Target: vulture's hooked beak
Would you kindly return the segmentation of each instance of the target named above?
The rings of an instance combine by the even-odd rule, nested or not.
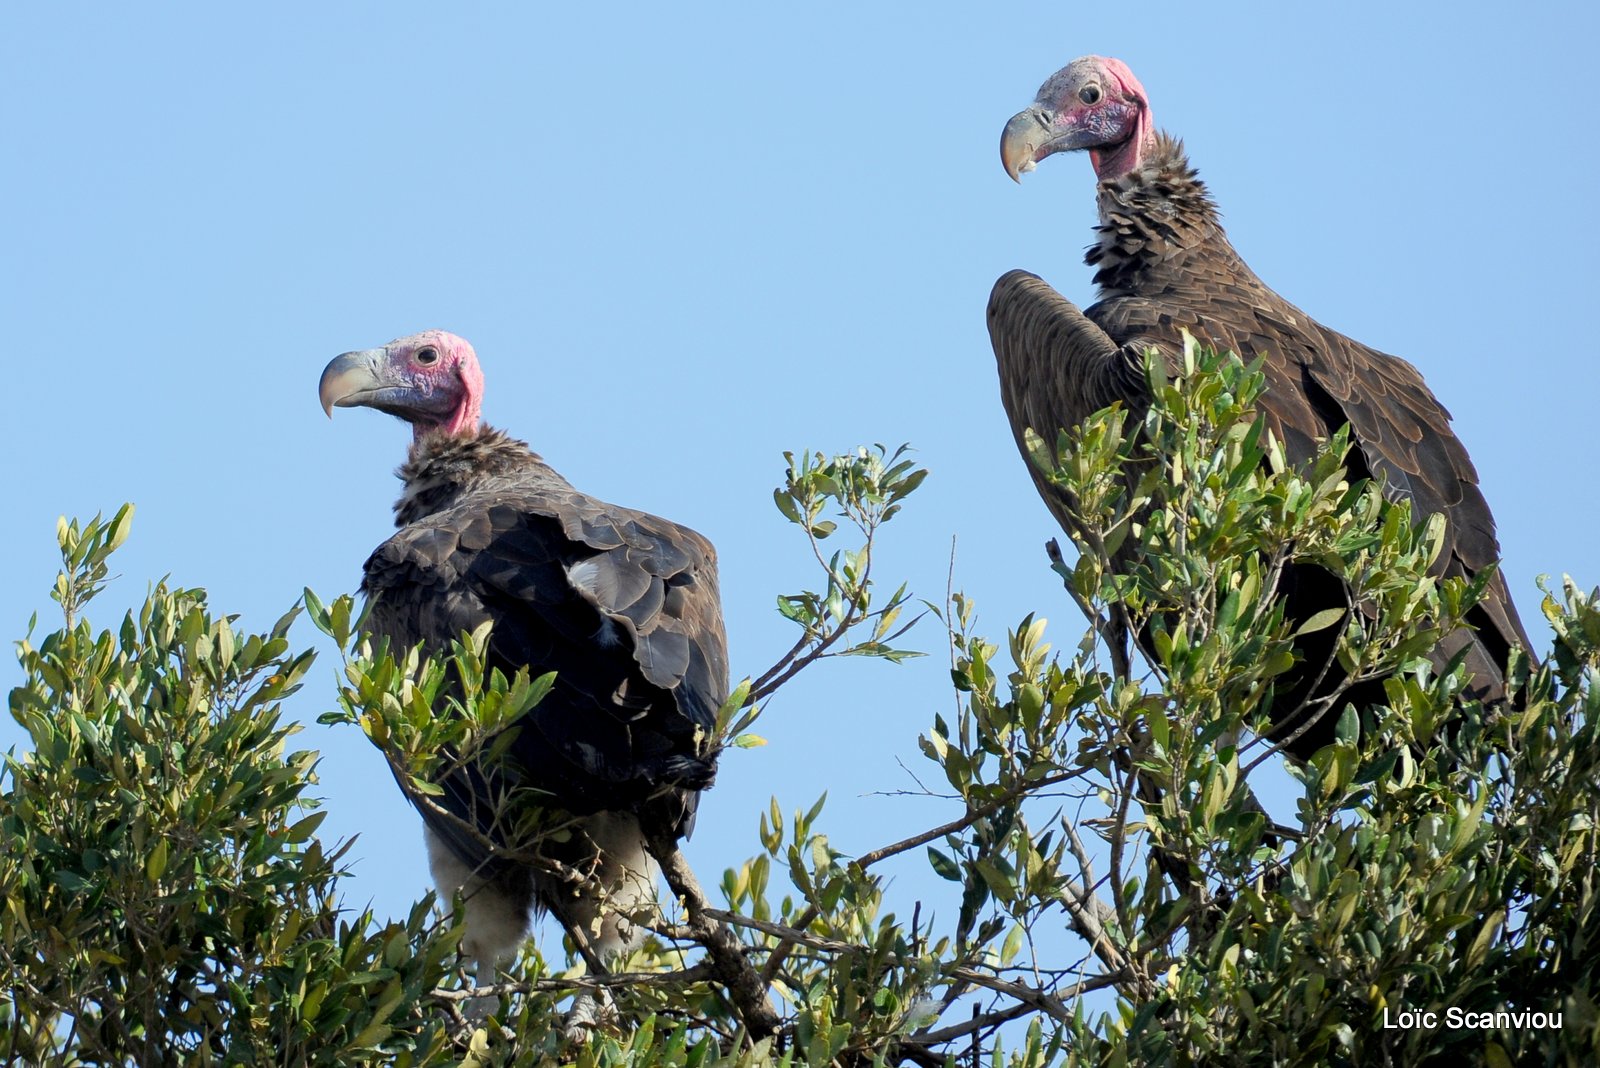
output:
[[[1070,112],[1063,120],[1058,113],[1038,102],[1009,119],[1003,132],[1000,147],[1001,159],[1007,173],[1014,181],[1020,182],[1022,174],[1033,170],[1039,161],[1054,153],[1100,147],[1108,142],[1102,120]]]
[[[387,354],[385,349],[371,349],[343,353],[332,360],[323,371],[319,386],[319,398],[326,413],[331,419],[333,407],[348,407],[369,404],[381,391],[392,388],[393,384],[385,380],[383,373],[384,362]]]
[[[1021,174],[1034,170],[1038,157],[1038,149],[1046,144],[1053,134],[1052,123],[1053,116],[1044,108],[1034,105],[1015,115],[1007,122],[1002,135],[1000,149],[1001,159],[1008,176],[1020,184]]]

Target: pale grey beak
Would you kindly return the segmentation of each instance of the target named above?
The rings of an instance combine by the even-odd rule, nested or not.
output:
[[[359,406],[368,395],[387,386],[381,371],[386,354],[385,349],[370,349],[343,353],[329,363],[322,374],[319,385],[319,398],[326,413],[331,419],[333,407]]]

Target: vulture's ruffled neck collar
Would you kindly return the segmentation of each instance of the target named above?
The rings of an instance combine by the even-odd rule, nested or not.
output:
[[[526,443],[497,428],[481,425],[472,430],[455,434],[441,429],[419,436],[410,447],[406,461],[395,472],[404,484],[404,491],[395,505],[396,525],[402,527],[449,507],[464,495],[494,478],[526,472],[529,468],[542,468],[559,478]]]
[[[1136,290],[1138,274],[1146,267],[1169,259],[1175,254],[1222,235],[1217,208],[1199,174],[1189,162],[1182,141],[1158,131],[1152,148],[1130,172],[1099,183],[1098,200],[1101,222],[1097,229],[1099,241],[1086,252],[1085,262],[1098,268],[1094,281],[1101,287],[1102,298]]]

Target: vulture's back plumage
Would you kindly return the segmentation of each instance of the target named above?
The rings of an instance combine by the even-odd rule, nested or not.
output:
[[[521,669],[558,672],[552,690],[524,719],[508,755],[523,784],[548,792],[554,804],[571,813],[634,811],[658,830],[681,835],[690,828],[698,791],[711,784],[715,766],[707,745],[717,710],[727,696],[727,663],[713,548],[695,531],[645,513],[604,503],[575,489],[523,443],[488,427],[465,439],[439,435],[421,438],[399,473],[407,490],[396,510],[401,529],[367,559],[363,589],[371,603],[368,627],[401,649],[421,641],[432,651],[490,621],[489,664],[510,675]],[[490,859],[453,824],[432,818],[430,825],[470,867]],[[485,819],[481,801],[462,782],[447,790],[446,802],[458,816]]]
[[[1098,190],[1101,225],[1085,260],[1096,269],[1100,300],[1082,312],[1040,278],[1015,270],[998,280],[988,304],[988,320],[1005,406],[1020,449],[1030,427],[1047,438],[1116,401],[1140,412],[1150,401],[1142,370],[1144,351],[1157,348],[1175,373],[1185,331],[1207,346],[1262,360],[1267,385],[1257,407],[1293,462],[1303,462],[1342,425],[1351,426],[1351,475],[1380,477],[1391,495],[1410,499],[1417,520],[1438,512],[1446,519],[1444,547],[1434,568],[1438,574],[1470,577],[1499,561],[1494,521],[1467,452],[1450,428],[1450,417],[1412,365],[1324,327],[1266,286],[1236,254],[1180,142],[1146,131],[1135,166],[1102,177]],[[1502,576],[1496,573],[1470,619],[1475,629],[1448,634],[1432,657],[1441,665],[1465,648],[1474,679],[1469,693],[1489,702],[1505,697],[1504,668],[1512,645],[1530,646]],[[1097,95],[1100,82],[1110,86],[1109,68],[1079,61],[1047,82],[1036,107],[1014,119],[1001,150],[1014,175],[1060,147],[1028,142],[1041,118],[1067,126],[1046,100],[1047,93]],[[1281,589],[1295,618],[1343,602],[1342,586],[1329,574],[1305,567],[1287,576]],[[1310,694],[1311,675],[1327,659],[1336,630],[1303,640],[1301,652],[1313,671],[1281,683],[1276,707],[1291,710]],[[1289,747],[1303,757],[1330,741],[1336,714],[1325,716]],[[1071,519],[1059,492],[1029,463],[1036,485],[1058,520],[1070,529]],[[1382,687],[1374,682],[1347,695],[1359,704],[1382,701]],[[1097,168],[1127,148],[1125,139],[1096,156]],[[1121,82],[1143,109],[1142,90],[1129,73]],[[1275,736],[1299,726],[1279,720]]]

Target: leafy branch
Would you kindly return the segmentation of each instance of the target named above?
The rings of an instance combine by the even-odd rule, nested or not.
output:
[[[831,655],[877,656],[895,663],[924,654],[891,646],[915,624],[921,615],[896,626],[910,597],[903,583],[881,606],[873,607],[871,575],[874,545],[879,529],[900,511],[902,501],[918,488],[928,473],[905,457],[910,447],[903,445],[892,451],[878,445],[827,459],[820,453],[784,453],[788,465],[785,485],[774,490],[774,501],[785,518],[802,529],[827,582],[822,591],[783,595],[778,598],[779,613],[802,628],[796,643],[751,685],[750,699],[758,702],[809,665]],[[826,555],[821,543],[840,529],[834,519],[822,518],[830,510],[853,527],[861,539],[859,545]],[[872,623],[871,637],[835,651],[832,647],[861,624]]]
[[[307,797],[315,754],[287,752],[279,704],[303,679],[312,654],[288,651],[293,612],[259,635],[211,613],[201,592],[157,586],[115,633],[94,631],[84,616],[127,519],[63,525],[62,628],[18,645],[26,677],[9,702],[35,748],[6,758],[0,812],[0,1062],[33,1064],[219,1062],[221,1054],[264,1062],[631,1066],[946,1064],[969,1055],[1020,1068],[1059,1063],[1593,1063],[1600,1008],[1600,843],[1600,607],[1570,579],[1544,597],[1556,645],[1542,665],[1517,652],[1506,669],[1519,703],[1487,709],[1471,698],[1460,661],[1436,670],[1424,654],[1472,608],[1482,586],[1433,576],[1439,529],[1345,472],[1342,435],[1294,467],[1255,416],[1260,376],[1239,361],[1192,350],[1180,378],[1152,377],[1150,410],[1105,412],[1035,451],[1074,510],[1076,558],[1051,561],[1089,621],[1058,652],[1045,619],[1027,615],[997,641],[977,633],[975,601],[953,592],[944,611],[957,702],[917,739],[945,807],[924,829],[850,857],[829,842],[823,800],[787,812],[775,797],[757,822],[758,849],[703,884],[668,843],[655,844],[678,902],[635,920],[651,937],[602,975],[573,928],[565,955],[528,948],[500,983],[475,987],[450,971],[459,930],[439,921],[430,897],[392,924],[336,910],[341,845],[323,847]],[[469,634],[437,657],[361,645],[353,602],[306,597],[307,615],[349,651],[332,724],[364,730],[418,805],[437,804],[431,783],[469,759],[492,761],[549,679],[485,671],[484,634]],[[856,650],[894,660],[904,590],[882,603],[871,597],[873,536],[920,479],[898,450],[791,458],[783,497],[824,576],[820,590],[780,601],[802,636],[773,670],[735,689],[704,744],[736,745],[760,701],[807,664]],[[1384,681],[1384,702],[1359,709],[1332,687],[1301,711],[1336,718],[1331,745],[1287,769],[1295,787],[1276,820],[1255,801],[1275,689],[1306,633],[1325,635],[1333,652],[1309,670]],[[1279,579],[1302,562],[1336,575],[1359,610],[1306,620],[1285,618]],[[1563,1027],[1385,1028],[1387,1011],[1560,1012]],[[498,800],[521,814],[487,827],[526,858],[567,828],[559,812],[534,816],[511,782]],[[581,1047],[563,1037],[563,1004],[604,990],[616,1014]],[[892,860],[926,862],[937,890],[910,902],[886,874]],[[491,1026],[462,1012],[472,997],[499,999]],[[848,554],[821,548],[848,529],[860,537]]]

